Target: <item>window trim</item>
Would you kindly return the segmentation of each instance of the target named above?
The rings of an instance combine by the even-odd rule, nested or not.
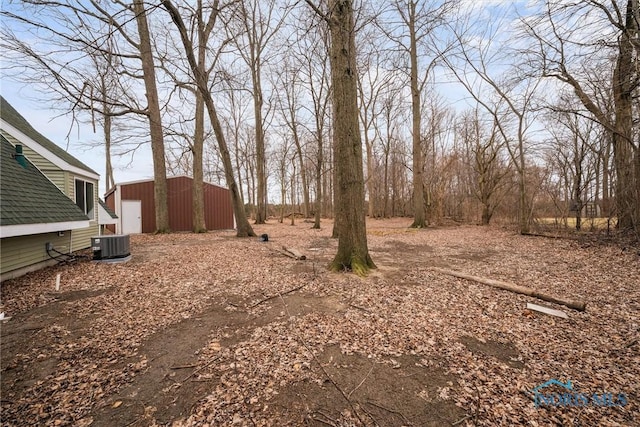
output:
[[[96,186],[94,182],[85,179],[74,177],[74,195],[73,199],[75,203],[91,221],[95,221],[97,212],[96,207],[96,194],[95,192]],[[78,184],[82,182],[83,206],[80,206],[78,200]],[[91,187],[91,193],[90,204],[88,203],[87,192],[88,183]],[[91,205],[91,209],[87,208]]]

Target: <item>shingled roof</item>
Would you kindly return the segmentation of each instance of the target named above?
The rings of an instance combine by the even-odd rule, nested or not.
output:
[[[0,135],[1,152],[0,159],[0,226],[60,223],[66,223],[79,221],[88,222],[88,218],[78,206],[62,192],[27,159],[24,168],[15,158],[15,148],[4,136]]]
[[[0,95],[0,118],[13,127],[70,165],[94,174],[98,173],[68,153],[63,149],[33,128],[22,115],[15,110],[11,104]]]

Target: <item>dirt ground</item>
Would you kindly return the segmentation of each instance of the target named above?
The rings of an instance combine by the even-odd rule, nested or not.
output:
[[[5,426],[47,425],[100,426],[471,426],[518,425],[631,426],[640,423],[640,255],[637,250],[610,243],[520,236],[506,229],[471,226],[410,230],[408,219],[368,221],[369,249],[378,269],[365,278],[325,270],[337,247],[327,221],[319,231],[300,221],[294,226],[272,223],[254,228],[258,234],[267,233],[271,241],[235,238],[233,232],[132,236],[132,260],[122,264],[85,262],[46,269],[2,284],[2,310],[10,319],[1,323],[1,423]],[[546,293],[587,302],[584,312],[435,272],[433,266],[531,287]],[[554,378],[557,382],[537,391],[570,399],[536,406],[535,388]],[[568,320],[525,309],[527,301],[565,311]],[[278,251],[284,246],[296,248],[308,257],[303,261],[285,257]],[[55,292],[56,275],[61,274],[61,291]]]

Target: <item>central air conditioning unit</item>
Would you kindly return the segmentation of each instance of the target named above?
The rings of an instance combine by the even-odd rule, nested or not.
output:
[[[97,260],[125,258],[130,255],[130,235],[108,235],[106,236],[91,237],[91,243],[93,254],[93,259]]]

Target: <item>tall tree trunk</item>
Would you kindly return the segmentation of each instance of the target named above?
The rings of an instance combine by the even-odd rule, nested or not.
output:
[[[204,199],[203,153],[204,141],[204,101],[200,92],[196,90],[195,121],[195,130],[192,151],[193,173],[192,201],[193,217],[193,221],[192,228],[194,233],[202,233],[207,231],[205,216]],[[202,63],[204,62],[204,57]]]
[[[204,101],[201,92],[197,90],[195,92],[195,126],[192,153],[193,184],[192,191],[192,230],[196,233],[202,233],[207,231],[205,216],[204,187],[203,157],[204,145]],[[204,68],[206,60],[206,43],[208,37],[203,20],[203,13],[202,0],[198,0],[197,11],[197,36],[198,40],[197,55],[198,66]]]
[[[286,162],[283,158],[280,165],[280,175],[281,189],[280,187],[281,195],[281,199],[280,214],[279,223],[283,224],[284,218],[284,214],[286,203]]]
[[[603,216],[609,217],[611,216],[610,199],[610,172],[609,168],[610,154],[610,143],[608,140],[607,142],[602,155],[602,206],[602,212]]]
[[[293,171],[291,175],[290,183],[291,189],[291,226],[295,225],[295,215],[296,211],[295,204],[296,206],[295,187],[296,166],[295,163],[295,155],[291,160]]]
[[[574,134],[574,150],[575,154],[574,159],[575,176],[574,181],[574,190],[573,195],[576,201],[576,211],[575,222],[576,220],[575,229],[580,232],[582,225],[582,210],[583,206],[582,189],[582,167],[583,155],[578,153],[578,136]]]
[[[110,105],[107,99],[107,93],[106,82],[104,76],[101,76],[101,90],[104,118],[104,125],[103,130],[105,141],[105,170],[106,190],[108,191],[115,186],[111,157],[111,153],[112,137],[111,139],[112,123],[111,110]]]
[[[637,198],[637,183],[635,178],[633,136],[633,100],[634,80],[632,76],[637,75],[636,66],[635,51],[632,38],[636,37],[638,33],[638,24],[635,20],[635,13],[637,13],[637,0],[628,0],[627,4],[625,29],[621,35],[619,43],[619,51],[613,77],[613,89],[615,112],[616,110],[613,139],[614,162],[616,171],[616,208],[619,228],[628,230],[637,229],[640,204]]]
[[[110,115],[104,115],[104,124],[105,150],[105,171],[106,189],[107,191],[114,187],[115,185],[112,162],[111,159],[111,127],[112,127]]]
[[[366,150],[367,176],[368,209],[368,217],[373,218],[375,214],[374,205],[374,191],[373,168],[373,152],[372,141],[370,141],[367,131],[365,129],[364,135],[364,139]],[[365,120],[367,119],[365,116]]]
[[[256,130],[256,164],[257,186],[257,197],[255,219],[255,224],[264,224],[267,217],[267,208],[266,204],[267,190],[266,167],[265,140],[264,135],[262,111],[263,102],[263,98],[261,86],[259,63],[256,63],[252,70],[254,110],[254,114]]]
[[[421,132],[421,118],[420,91],[418,77],[417,45],[416,34],[416,4],[412,0],[409,4],[409,21],[410,45],[410,60],[411,66],[410,75],[412,114],[412,151],[413,159],[412,163],[413,173],[413,192],[414,220],[411,227],[416,228],[423,228],[427,226],[426,217],[426,211],[424,193],[424,182],[423,178],[424,160],[420,134]]]
[[[256,236],[245,214],[241,196],[235,179],[231,157],[228,148],[225,137],[208,85],[202,64],[198,65],[194,53],[192,44],[188,36],[187,30],[181,17],[179,12],[170,0],[163,0],[162,3],[170,15],[176,26],[180,34],[187,58],[198,89],[202,95],[218,145],[221,158],[223,162],[226,183],[229,188],[236,223],[237,231],[236,235],[239,237]]]
[[[148,114],[150,126],[150,134],[154,173],[154,189],[156,232],[161,233],[169,232],[169,221],[167,197],[167,186],[165,152],[160,110],[157,88],[153,54],[145,7],[143,0],[133,0],[133,5],[139,36],[139,47],[148,106]]]
[[[320,229],[321,227],[322,202],[323,196],[323,176],[322,172],[323,168],[323,137],[321,132],[319,132],[317,138],[317,147],[318,151],[317,155],[316,174],[316,198],[315,205],[314,222],[313,229]]]
[[[389,149],[385,150],[384,163],[384,172],[383,187],[384,201],[383,212],[382,214],[384,218],[389,218],[389,181],[388,177],[389,173],[389,168],[388,164],[389,160]],[[389,140],[389,144],[391,143]]]
[[[302,149],[302,145],[300,139],[297,127],[297,120],[293,111],[291,113],[291,126],[295,146],[298,158],[300,170],[300,175],[302,183],[303,199],[304,204],[303,207],[303,214],[305,218],[309,218],[310,214],[309,186],[307,177],[306,170],[304,163],[304,158]]]
[[[368,270],[376,267],[368,253],[364,206],[364,179],[362,159],[362,147],[358,116],[355,35],[352,0],[329,0],[330,15],[328,20],[331,36],[330,58],[333,93],[333,111],[336,181],[335,191],[336,195],[336,220],[338,235],[338,250],[330,268],[335,271],[349,269],[360,275],[366,274]]]
[[[243,179],[240,158],[241,152],[240,154],[238,133],[236,130],[235,135],[235,146],[234,146],[236,170],[238,175],[238,182],[240,183],[244,182]],[[244,192],[242,186],[239,186],[239,194],[242,201],[243,199],[243,206],[245,201]],[[247,179],[248,181],[248,176]],[[248,200],[248,195],[247,198]]]

